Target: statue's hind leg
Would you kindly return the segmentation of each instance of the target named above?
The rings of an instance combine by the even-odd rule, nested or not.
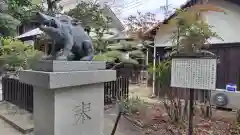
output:
[[[82,48],[85,54],[86,55],[79,60],[81,61],[91,61],[92,60],[94,55],[93,46],[91,42],[89,41],[84,41],[82,45],[83,45]]]

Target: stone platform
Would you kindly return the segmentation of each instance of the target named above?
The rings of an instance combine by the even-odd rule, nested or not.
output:
[[[28,113],[25,111],[10,103],[6,103],[0,102],[0,108],[1,110],[0,115],[2,115],[4,111],[5,112],[9,112],[8,117],[2,119],[2,116],[0,116],[0,135],[34,135],[32,131],[34,127],[33,120],[30,113]],[[104,129],[103,131],[104,135],[110,135],[116,118],[117,116],[116,112],[117,112],[115,107],[113,106],[114,107],[108,109],[104,111]],[[136,128],[127,121],[128,120],[122,119],[120,121],[116,132],[115,135],[145,135],[137,128]],[[19,128],[23,128],[21,129],[19,131]]]
[[[33,101],[34,111],[33,115],[35,128],[34,129],[34,135],[65,135],[69,134],[74,135],[102,135],[104,127],[104,82],[116,80],[116,70],[106,70],[106,62],[88,61],[40,61],[33,70],[20,71],[19,74],[20,81],[33,86]]]

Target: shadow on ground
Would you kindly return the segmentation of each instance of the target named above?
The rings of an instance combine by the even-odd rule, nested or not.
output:
[[[17,127],[26,127],[26,126],[23,125],[28,125],[27,127],[31,127],[31,129],[34,125],[33,124],[33,119],[28,116],[28,115],[32,115],[28,113],[21,113],[21,111],[16,111],[16,107],[14,108],[15,112],[16,113],[8,113],[7,118],[11,121],[18,126],[13,126],[13,124],[9,125],[7,122],[0,118],[0,135],[23,135]],[[116,135],[144,135],[138,128],[133,125],[127,120],[123,117],[122,117],[119,122],[117,130],[115,134]],[[111,132],[117,116],[117,110],[115,106],[112,106],[112,107],[106,110],[105,109],[104,128],[104,135],[111,135]],[[1,111],[0,110],[1,114],[5,114],[2,112],[8,112],[12,110],[14,110],[6,107],[5,108],[6,104],[5,102],[4,106],[0,107]],[[31,133],[24,134],[24,135],[33,135],[33,132],[29,132]]]

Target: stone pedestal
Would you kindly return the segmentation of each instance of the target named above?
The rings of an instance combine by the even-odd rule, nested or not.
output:
[[[20,71],[20,80],[25,83],[30,84],[34,86],[34,131],[34,135],[102,135],[103,130],[104,126],[104,82],[116,80],[116,74],[114,70],[106,70],[104,62],[73,61],[41,61],[34,70],[24,71]]]

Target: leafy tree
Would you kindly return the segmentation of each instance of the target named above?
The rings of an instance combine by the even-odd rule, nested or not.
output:
[[[29,23],[32,18],[31,18],[35,12],[33,11],[41,11],[43,10],[43,6],[39,5],[35,5],[31,3],[33,1],[27,0],[4,0],[0,2],[0,12],[1,10],[0,19],[0,30],[3,36],[14,36],[16,32],[17,26],[21,25],[19,24],[24,24]]]
[[[160,28],[163,32],[174,33],[171,39],[173,46],[171,46],[172,50],[169,55],[171,56],[176,54],[193,55],[201,54],[208,55],[214,55],[214,54],[203,49],[209,46],[208,39],[215,37],[216,38],[220,38],[217,33],[211,30],[212,26],[207,23],[202,15],[205,12],[211,11],[220,12],[224,12],[224,10],[220,9],[213,5],[209,4],[197,4],[189,8],[181,10],[177,9],[176,13],[176,17],[172,19],[166,24],[162,24]],[[185,99],[184,108],[180,100],[179,93],[173,90],[171,90],[170,85],[171,67],[171,63],[168,58],[168,60],[160,62],[155,69],[150,68],[150,72],[156,72],[157,78],[161,85],[161,89],[163,89],[167,99],[164,103],[164,105],[167,111],[168,115],[173,122],[180,122],[185,121],[187,118],[188,98]],[[209,105],[206,104],[202,107],[206,107],[202,110],[207,110],[209,111],[203,112],[205,116],[211,116],[211,106],[209,110]],[[171,57],[166,57],[169,58]]]
[[[35,5],[34,1],[30,0],[23,1],[21,0],[11,0],[6,2],[8,6],[8,11],[7,9],[8,14],[9,14],[20,21],[21,21],[22,24],[25,24],[31,22],[31,21],[35,15],[36,12],[42,12],[49,15],[53,16],[62,11],[62,7],[57,3],[61,1],[62,0],[47,0],[40,2],[42,3],[36,3]],[[43,3],[45,3],[47,4],[47,8],[44,7]]]
[[[14,35],[17,27],[20,23],[20,21],[19,21],[10,15],[8,13],[8,6],[6,2],[2,1],[1,3],[0,1],[0,12],[1,10],[0,17],[0,32],[3,37],[3,35],[7,36]]]
[[[14,70],[14,71],[20,69],[28,69],[32,68],[37,60],[41,59],[42,55],[42,53],[36,50],[33,49],[35,48],[31,45],[25,44],[23,42],[16,40],[12,38],[1,38],[2,45],[0,49],[0,60],[3,65],[6,65],[7,69]]]
[[[102,61],[106,61],[111,63],[120,64],[124,63],[123,64],[127,63],[129,64],[138,65],[139,63],[138,59],[142,59],[144,58],[144,54],[141,50],[141,48],[137,47],[137,42],[123,41],[122,42],[115,44],[110,44],[108,47],[108,51],[102,54],[99,54],[94,57],[94,60]]]
[[[143,35],[145,31],[151,28],[155,25],[159,23],[160,22],[156,19],[156,15],[152,13],[148,12],[143,14],[144,13],[139,12],[138,11],[136,16],[132,15],[131,15],[125,19],[125,23],[127,26],[127,33],[134,38],[142,40],[144,39],[144,35]]]
[[[22,16],[23,16],[23,12],[27,10],[27,7],[28,9],[31,5],[32,7],[32,5],[31,1],[27,0],[26,1],[16,0],[5,0],[5,2],[7,5],[7,10],[8,14],[19,20],[21,20]]]
[[[103,39],[104,35],[107,34],[111,34],[113,33],[109,32],[109,26],[111,22],[111,18],[105,15],[104,16],[103,10],[98,3],[91,1],[81,1],[75,8],[70,10],[67,14],[72,17],[81,21],[82,26],[85,27],[85,28],[89,35],[91,31],[93,33],[96,35],[93,37],[93,41],[95,46],[95,51],[99,52],[103,52],[107,50],[106,49],[107,41]]]
[[[76,7],[72,9],[67,13],[68,15],[73,17],[81,21],[82,25],[86,28],[89,29],[89,32],[93,31],[96,32],[97,36],[102,37],[105,32],[108,31],[109,27],[110,22],[111,24],[111,19],[107,16],[103,14],[103,8],[101,8],[99,4],[95,2],[91,1],[87,2],[83,1],[81,1]]]
[[[53,16],[57,15],[55,14],[60,14],[63,8],[62,6],[58,4],[61,0],[45,0],[43,1],[39,4],[33,4],[30,6],[29,6],[25,9],[21,10],[19,14],[21,14],[20,19],[22,23],[26,23],[31,22],[31,21],[34,17],[36,13],[37,12],[41,12],[48,15]],[[47,5],[47,7],[46,7],[42,4],[46,3]]]
[[[173,35],[171,39],[173,44],[172,51],[173,49],[172,54],[181,53],[187,54],[189,55],[198,53],[202,53],[206,55],[214,55],[214,54],[208,51],[202,49],[209,47],[207,46],[211,45],[208,42],[210,38],[217,38],[221,39],[221,37],[219,37],[217,33],[211,30],[212,26],[209,25],[205,20],[202,13],[210,11],[223,12],[225,11],[213,5],[209,4],[198,4],[196,5],[191,7],[183,10],[177,10],[177,16],[171,20],[168,24],[161,26],[166,28],[165,29],[167,32],[168,30],[173,27],[177,27],[175,31],[173,31]]]
[[[21,22],[11,16],[7,14],[1,13],[0,14],[0,31],[1,35],[0,36],[11,36],[15,34],[16,32],[17,27],[20,23]]]
[[[14,5],[21,6],[28,6],[32,4],[32,0],[23,0],[25,1],[21,0],[3,0],[4,2],[8,4],[8,6],[14,7]]]
[[[48,3],[47,4],[47,8],[45,12],[47,14],[51,16],[55,16],[56,14],[61,12],[63,8],[62,6],[58,4],[61,0],[45,0],[44,2]]]
[[[141,43],[145,40],[143,36],[143,33],[150,28],[155,24],[159,23],[158,22],[156,19],[155,14],[149,13],[150,12],[143,14],[140,12],[138,12],[137,16],[132,16],[134,15],[129,16],[125,21],[126,25],[127,23],[127,29],[128,27],[127,33],[135,39],[134,41],[121,41],[120,43],[114,44],[110,44],[107,48],[110,50],[100,56],[98,55],[97,54],[96,59],[101,59],[108,61],[108,60],[115,61],[115,62],[117,65],[121,63],[127,63],[135,65],[139,64],[139,60],[144,59],[144,55],[145,56],[143,52],[144,46],[138,47],[137,45]],[[116,63],[116,58],[119,61],[117,62]],[[125,57],[128,56],[129,58]],[[140,43],[139,41],[140,39]]]
[[[128,27],[127,33],[135,39],[134,41],[122,41],[119,43],[113,44],[109,44],[109,46],[107,48],[110,50],[109,51],[103,54],[100,55],[102,56],[97,55],[96,58],[96,59],[100,59],[108,61],[108,60],[112,60],[115,61],[116,65],[123,63],[123,64],[127,63],[129,64],[138,65],[140,60],[144,59],[144,55],[145,56],[143,52],[144,46],[136,46],[144,41],[143,37],[143,33],[148,29],[154,24],[158,22],[157,21],[155,17],[155,14],[149,13],[142,14],[141,11],[140,13],[139,11],[137,16],[130,15],[125,21],[126,25],[127,23],[127,29]],[[140,42],[138,41],[140,38]],[[117,63],[116,61],[117,59]]]

